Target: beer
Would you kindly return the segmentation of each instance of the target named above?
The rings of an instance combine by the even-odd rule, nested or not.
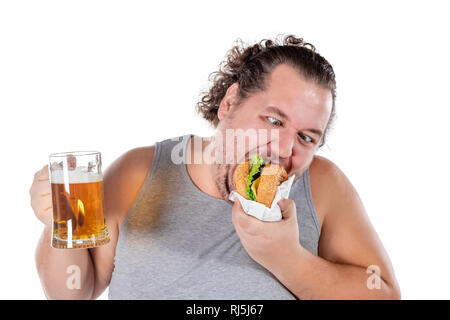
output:
[[[76,167],[76,160],[70,157],[67,161],[53,162],[51,169],[51,186],[53,210],[53,228],[52,247],[59,248],[89,248],[105,244],[109,242],[109,237],[105,220],[104,211],[104,203],[103,182],[100,170],[92,170],[93,166],[91,161],[91,167]]]

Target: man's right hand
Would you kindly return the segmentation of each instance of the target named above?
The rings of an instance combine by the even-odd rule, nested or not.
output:
[[[104,186],[105,217],[109,235],[111,239],[109,243],[100,247],[85,249],[57,249],[51,247],[53,211],[51,188],[48,166],[46,165],[34,175],[34,179],[30,189],[31,205],[36,217],[45,224],[44,230],[37,246],[35,256],[37,269],[46,297],[50,299],[95,299],[108,287],[114,268],[114,260],[120,225],[130,208],[144,182],[152,163],[155,146],[132,149],[114,161],[108,168],[103,176]],[[66,287],[67,275],[67,268],[74,265],[79,266],[81,278],[80,290],[73,290]]]
[[[53,211],[52,199],[51,188],[48,165],[45,165],[43,168],[35,173],[33,182],[29,190],[31,199],[31,205],[36,217],[48,227],[50,227],[52,223]]]

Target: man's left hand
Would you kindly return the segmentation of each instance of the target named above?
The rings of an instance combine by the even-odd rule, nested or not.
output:
[[[245,213],[238,199],[236,199],[232,208],[232,222],[243,246],[252,259],[273,273],[281,272],[283,268],[293,262],[298,256],[303,249],[299,241],[299,232],[295,202],[290,199],[282,199],[278,203],[282,213],[282,220],[275,222],[265,222],[258,219]]]

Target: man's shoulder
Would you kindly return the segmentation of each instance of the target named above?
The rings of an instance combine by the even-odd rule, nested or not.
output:
[[[310,176],[323,182],[342,182],[345,176],[341,169],[334,162],[327,158],[322,156],[315,155],[313,159],[309,168],[310,172]]]
[[[147,146],[134,148],[129,150],[124,153],[119,157],[108,167],[108,171],[116,177],[123,176],[127,176],[127,179],[138,178],[145,174],[151,166],[155,150],[155,146],[153,145],[151,146]]]
[[[135,148],[128,151],[123,154],[112,163],[107,169],[104,176],[105,200],[109,205],[109,209],[121,220],[130,207],[144,183],[148,173],[151,167],[155,150],[155,146],[148,146]]]
[[[330,211],[330,210],[338,200],[339,195],[347,189],[350,183],[341,169],[332,161],[322,156],[315,155],[309,169],[311,192],[314,205],[320,221],[321,225],[325,217]]]
[[[155,145],[148,146],[138,147],[131,149],[123,154],[121,158],[122,166],[129,170],[137,170],[148,169],[152,162],[155,149]]]

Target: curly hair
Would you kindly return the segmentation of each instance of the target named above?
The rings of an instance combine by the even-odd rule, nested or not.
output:
[[[267,77],[275,67],[283,63],[291,66],[307,79],[331,91],[332,97],[332,107],[331,114],[320,143],[319,148],[325,144],[325,136],[335,117],[336,84],[334,71],[329,62],[318,53],[312,44],[304,42],[302,38],[298,38],[293,35],[288,35],[281,39],[264,39],[253,45],[246,46],[240,38],[227,54],[225,60],[220,63],[219,70],[210,74],[209,79],[213,83],[208,91],[202,93],[200,101],[196,104],[196,111],[212,124],[215,129],[219,122],[217,113],[221,102],[230,86],[234,83],[238,83],[238,103],[242,102],[252,93],[265,89]]]

